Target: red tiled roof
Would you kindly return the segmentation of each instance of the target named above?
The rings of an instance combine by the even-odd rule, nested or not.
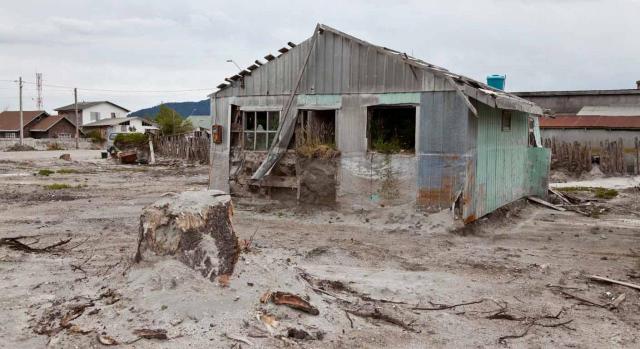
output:
[[[586,128],[609,129],[640,129],[640,116],[595,116],[562,115],[558,114],[555,118],[540,118],[540,128]]]
[[[19,111],[5,111],[0,113],[0,131],[20,131],[20,115]],[[43,114],[48,115],[45,111],[23,111],[23,126],[27,125],[37,117]]]
[[[61,115],[52,115],[47,117],[46,117],[41,120],[31,128],[31,131],[46,131],[48,130],[59,122],[64,119],[68,122],[75,126],[70,120]]]

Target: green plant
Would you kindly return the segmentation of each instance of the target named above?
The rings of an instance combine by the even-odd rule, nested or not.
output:
[[[38,171],[38,175],[43,176],[48,176],[56,172],[48,169],[42,169]]]
[[[64,168],[56,171],[59,174],[70,174],[79,173],[79,171],[74,169],[70,169]]]
[[[148,135],[141,133],[121,133],[116,136],[114,141],[114,145],[118,148],[122,149],[140,147],[148,145]]]
[[[611,199],[617,196],[619,193],[617,190],[600,187],[566,187],[557,189],[563,192],[589,192],[593,193],[595,197],[603,199]]]
[[[372,149],[380,153],[385,154],[390,154],[399,153],[402,149],[400,142],[398,138],[393,138],[386,142],[383,138],[377,138],[372,144]]]
[[[86,135],[89,139],[90,138],[93,143],[103,143],[107,140],[105,138],[99,130],[92,130],[88,132],[87,131]]]
[[[193,126],[190,121],[184,120],[182,116],[179,113],[172,109],[163,105],[161,105],[158,113],[155,118],[160,130],[163,135],[168,135],[179,134],[189,132],[193,130]]]
[[[62,183],[52,183],[54,184],[46,185],[45,188],[51,190],[57,190],[73,188],[70,185]]]
[[[58,143],[56,142],[52,142],[54,143],[49,143],[47,146],[47,150],[64,150],[64,147]]]

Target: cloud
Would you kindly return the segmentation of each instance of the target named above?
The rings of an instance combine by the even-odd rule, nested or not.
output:
[[[114,89],[183,89],[215,86],[237,69],[225,61],[232,58],[243,67],[268,53],[274,53],[289,41],[299,42],[309,37],[316,23],[324,23],[373,43],[403,51],[456,72],[481,80],[489,73],[507,73],[507,87],[512,90],[632,88],[640,75],[640,45],[635,44],[640,34],[636,16],[640,11],[640,1],[622,0],[461,0],[449,2],[420,0],[388,1],[384,0],[322,1],[309,2],[278,0],[258,4],[252,1],[219,1],[201,0],[112,2],[108,1],[61,0],[54,2],[22,0],[0,3],[0,79],[14,79],[20,75],[31,78],[36,71],[42,72],[46,82],[68,86]],[[109,94],[84,91],[83,98],[111,99],[133,110],[163,101],[204,99],[207,93],[198,92],[175,94]],[[50,109],[70,102],[70,91],[45,88],[45,104]],[[6,89],[11,84],[0,82],[0,105],[16,104]]]

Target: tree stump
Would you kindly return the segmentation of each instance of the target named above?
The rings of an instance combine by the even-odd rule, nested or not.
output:
[[[220,275],[232,275],[240,250],[238,240],[233,228],[231,218],[233,214],[233,210],[230,196],[221,191],[213,190],[205,191],[190,191],[164,198],[145,208],[141,216],[137,252],[134,260],[139,262],[153,254],[161,256],[173,256],[211,281]]]

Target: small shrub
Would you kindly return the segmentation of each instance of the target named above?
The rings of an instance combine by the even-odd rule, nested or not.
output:
[[[46,185],[45,188],[51,190],[57,190],[73,188],[70,185],[62,183],[52,183],[54,184]]]
[[[43,176],[48,176],[55,173],[56,172],[48,169],[42,169],[38,171],[38,175]]]
[[[597,198],[607,199],[611,199],[617,196],[618,195],[618,191],[614,189],[600,188],[592,188],[595,189],[591,192],[595,192],[594,193]]]
[[[72,174],[79,173],[79,171],[74,169],[70,169],[65,168],[57,170],[58,175],[59,174]]]
[[[372,146],[373,150],[383,154],[389,154],[400,153],[402,149],[399,139],[395,138],[385,142],[382,138],[378,138],[373,142]]]
[[[88,137],[94,143],[102,144],[103,143],[107,140],[105,138],[100,131],[96,130],[93,130],[86,133],[87,138]]]
[[[148,144],[148,135],[141,133],[122,133],[117,135],[114,141],[115,146],[120,149],[133,148],[147,146]]]
[[[308,158],[330,159],[338,157],[340,155],[340,151],[336,149],[335,144],[303,144],[296,147],[296,151],[297,155]]]
[[[21,145],[18,143],[15,144],[7,149],[5,150],[9,152],[16,151],[33,151],[37,150],[33,147],[28,145]]]
[[[63,146],[56,142],[52,143],[49,143],[47,146],[47,150],[64,150],[64,148]]]

